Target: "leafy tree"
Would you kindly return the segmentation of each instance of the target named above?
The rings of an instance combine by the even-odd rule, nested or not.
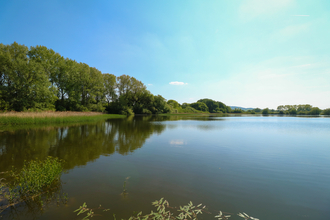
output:
[[[243,113],[244,111],[243,110],[239,108],[234,108],[236,109],[231,110],[231,113]]]
[[[104,93],[106,100],[108,104],[109,107],[110,103],[110,102],[115,101],[117,99],[116,88],[117,88],[116,81],[116,76],[112,74],[106,73],[104,74],[103,75],[104,89]]]
[[[181,107],[179,103],[177,101],[173,100],[168,100],[167,103],[168,104],[172,106],[173,108],[177,109]]]
[[[189,105],[197,110],[207,112],[208,110],[208,109],[207,105],[203,102],[194,102],[196,103],[192,103]]]
[[[289,109],[288,113],[291,115],[296,115],[297,113],[297,112],[296,108],[292,107],[294,108]]]
[[[309,110],[309,114],[312,115],[318,115],[323,111],[317,107],[313,107],[311,110],[310,112]]]
[[[326,108],[328,109],[324,109],[322,112],[323,115],[330,115],[330,108]]]
[[[260,108],[257,108],[253,109],[254,112],[259,113],[262,111]]]
[[[298,112],[303,111],[311,111],[312,109],[312,105],[306,104],[304,105],[299,105],[297,106],[297,110]]]
[[[54,109],[54,103],[56,99],[55,93],[56,89],[52,87],[46,74],[44,73],[42,65],[34,60],[30,60],[28,56],[28,49],[25,45],[20,45],[15,42],[10,45],[5,45],[1,44],[0,48],[1,64],[1,83],[0,88],[3,99],[12,110],[19,111],[27,109]]]
[[[266,108],[262,110],[262,114],[264,115],[268,115],[269,114],[269,110],[270,109]]]
[[[215,101],[211,99],[201,99],[196,102],[202,102],[206,104],[208,108],[208,111],[211,113],[215,113],[224,112],[224,113],[232,111],[231,110],[231,109],[229,110],[227,106],[223,103],[218,101]]]

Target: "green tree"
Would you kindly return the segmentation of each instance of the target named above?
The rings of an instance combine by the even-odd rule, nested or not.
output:
[[[208,108],[207,105],[203,102],[194,102],[196,103],[191,103],[190,106],[195,109],[201,111],[208,112]]]
[[[259,113],[262,111],[260,108],[257,108],[253,109],[254,112]]]
[[[117,97],[116,90],[117,87],[116,82],[116,76],[112,74],[106,73],[104,74],[103,75],[104,89],[104,93],[106,100],[108,104],[108,106],[110,106],[110,102],[116,101]]]
[[[177,101],[173,100],[168,100],[167,103],[168,104],[172,106],[173,108],[177,109],[181,107],[179,103]]]
[[[29,59],[28,54],[28,49],[25,45],[20,45],[15,42],[10,45],[5,45],[1,44],[0,48],[1,64],[1,84],[0,86],[2,97],[11,110],[20,111],[27,109],[38,109],[42,110],[47,109],[54,109],[54,103],[56,99],[55,92],[56,94],[56,89],[52,87],[47,75],[44,72],[43,66],[37,61]]]
[[[310,112],[309,110],[309,114],[312,115],[318,115],[323,111],[317,107],[313,107],[311,110]]]
[[[270,109],[266,108],[262,110],[262,114],[264,115],[268,115],[269,114],[269,110]]]
[[[291,115],[296,115],[297,113],[296,107],[295,109],[294,107],[290,109],[289,108],[288,113]]]
[[[322,112],[323,115],[330,115],[330,108],[326,108],[328,109],[324,109]]]

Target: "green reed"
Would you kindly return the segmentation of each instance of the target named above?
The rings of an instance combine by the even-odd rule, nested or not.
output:
[[[93,115],[91,116],[87,115],[81,116],[69,116],[47,117],[49,116],[43,117],[26,117],[6,116],[2,116],[0,113],[0,125],[24,125],[45,124],[56,124],[71,123],[86,122],[90,122],[104,119],[117,118],[122,118],[127,117],[122,115],[108,114]]]

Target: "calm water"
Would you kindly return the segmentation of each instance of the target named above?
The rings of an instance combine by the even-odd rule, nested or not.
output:
[[[57,206],[55,202],[46,203],[44,210],[22,204],[13,209],[9,209],[1,214],[3,219],[83,219],[72,212],[85,202],[92,208],[101,205],[111,210],[100,215],[93,219],[113,219],[111,215],[116,214],[117,219],[129,217],[134,211],[142,211],[146,213],[152,209],[151,202],[162,197],[166,198],[172,206],[184,205],[191,201],[195,204],[204,203],[211,215],[203,214],[202,219],[213,219],[219,210],[232,213],[245,212],[262,220],[297,219],[305,219],[326,220],[330,219],[330,118],[274,117],[150,117],[111,120],[92,124],[62,127],[44,127],[17,129],[0,132],[0,172],[9,170],[14,166],[19,169],[25,160],[42,159],[49,155],[58,157],[64,160],[65,172],[62,176],[62,192],[68,193],[69,200],[67,205],[62,204]],[[121,195],[124,181],[127,176],[127,196]],[[242,219],[234,215],[233,219]]]

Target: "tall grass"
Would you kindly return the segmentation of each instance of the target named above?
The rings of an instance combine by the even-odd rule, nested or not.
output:
[[[9,125],[32,124],[58,124],[67,123],[84,122],[95,121],[103,119],[114,118],[122,118],[126,116],[120,115],[110,114],[106,114],[95,112],[56,112],[48,111],[46,112],[12,112],[0,113],[0,125]]]

